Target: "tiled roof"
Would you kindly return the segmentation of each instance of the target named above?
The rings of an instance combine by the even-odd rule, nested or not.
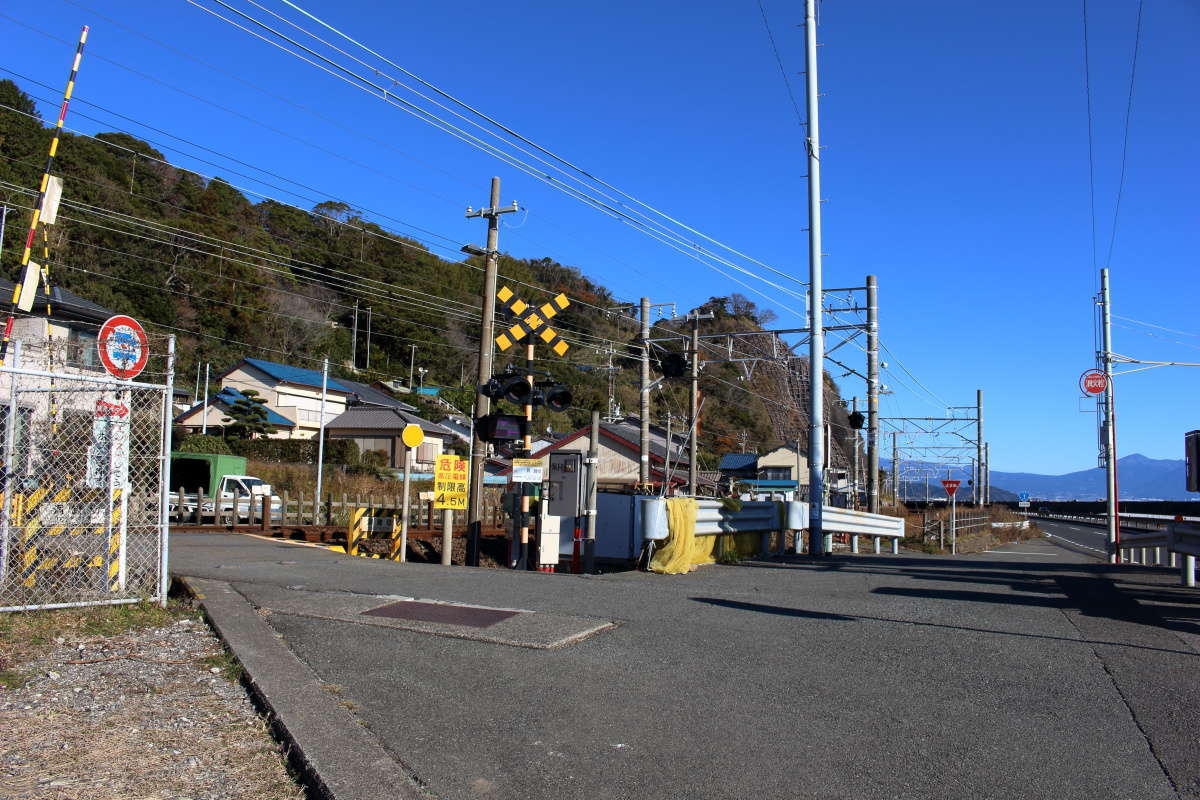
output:
[[[326,425],[327,430],[343,430],[347,429],[368,430],[399,434],[407,424],[418,424],[426,433],[447,437],[456,437],[455,433],[449,429],[405,411],[392,407],[381,407],[360,405],[351,407]]]
[[[231,407],[240,400],[248,399],[242,392],[235,388],[231,387],[223,387],[213,399],[227,407]],[[294,422],[275,411],[264,405],[267,412],[267,422],[273,425],[284,427],[294,427]]]
[[[728,453],[723,455],[719,463],[718,469],[722,471],[733,471],[745,469],[752,469],[756,467],[759,455],[755,453]]]
[[[56,286],[51,288],[49,302],[51,309],[51,316],[55,318],[75,319],[86,322],[100,323],[117,313],[65,289]],[[47,304],[47,295],[40,289],[35,296],[34,313],[39,315],[44,312]],[[0,296],[9,296],[15,288],[14,282],[6,278],[0,278]]]
[[[368,384],[339,378],[338,383],[344,386],[364,404],[373,406],[392,407],[398,408],[408,411],[412,411],[416,408],[401,401],[391,395]]]
[[[246,396],[233,387],[224,387],[216,394],[212,396],[211,403],[228,408]],[[291,420],[273,410],[269,406],[265,406],[267,413],[267,422],[275,426],[289,428],[294,427],[295,423]],[[175,417],[174,421],[181,423],[188,417],[205,407],[205,402],[200,402]]]
[[[320,371],[285,365],[260,359],[246,357],[243,361],[280,381],[320,389],[322,385],[322,375]],[[328,378],[327,383],[328,390],[349,394],[352,390],[333,378]]]

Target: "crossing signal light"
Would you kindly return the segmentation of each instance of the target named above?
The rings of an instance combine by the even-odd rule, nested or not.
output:
[[[560,384],[550,384],[542,388],[541,392],[542,402],[548,410],[558,413],[564,412],[570,407],[573,400],[573,396],[569,389],[565,386]]]
[[[848,415],[848,421],[851,428],[858,430],[862,428],[865,421],[865,416],[860,411],[854,411]]]
[[[518,405],[523,405],[528,402],[532,394],[532,389],[528,381],[524,376],[513,374],[502,374],[491,378],[481,388],[481,392],[486,396],[494,400],[503,399]]]
[[[689,370],[689,363],[685,356],[679,353],[668,353],[660,358],[659,363],[659,368],[665,378],[676,378],[684,376]]]
[[[522,439],[528,427],[528,423],[523,416],[519,415],[492,413],[475,419],[475,428],[481,441],[492,442],[508,442]]]

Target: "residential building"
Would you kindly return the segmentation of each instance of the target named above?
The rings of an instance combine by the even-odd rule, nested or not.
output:
[[[360,457],[370,453],[379,453],[384,467],[403,469],[405,447],[401,438],[404,428],[411,424],[420,426],[425,435],[424,442],[414,450],[412,468],[417,473],[432,473],[437,459],[450,445],[459,441],[457,435],[449,429],[397,407],[353,405],[325,426],[329,439],[351,439],[359,446]]]

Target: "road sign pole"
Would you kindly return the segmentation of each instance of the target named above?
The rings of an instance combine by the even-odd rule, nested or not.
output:
[[[405,444],[404,463],[403,491],[400,544],[399,561],[406,562],[410,507],[411,459],[413,448]]]
[[[951,551],[952,555],[956,555],[956,494],[951,494]]]

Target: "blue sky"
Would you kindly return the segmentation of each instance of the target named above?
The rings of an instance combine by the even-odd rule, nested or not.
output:
[[[1080,3],[828,2],[820,14],[826,286],[858,285],[872,272],[880,283],[881,338],[890,351],[885,415],[939,416],[947,405],[968,405],[983,388],[994,470],[1058,473],[1095,466],[1096,432],[1077,390],[1078,374],[1092,365],[1092,306],[1099,264],[1112,268],[1117,352],[1158,360],[1200,361],[1196,275],[1200,48],[1200,6],[1183,0],[1145,2],[1124,192],[1111,260],[1107,258],[1120,165],[1137,2],[1088,2],[1096,174],[1096,260],[1093,255]],[[345,200],[382,223],[447,249],[434,251],[453,258],[461,242],[482,243],[483,224],[463,217],[465,206],[485,204],[491,175],[503,178],[503,202],[518,200],[529,212],[506,216],[500,246],[519,257],[550,257],[579,267],[626,300],[642,295],[687,309],[712,296],[741,291],[794,327],[801,302],[759,282],[763,297],[394,108],[270,47],[181,0],[111,2],[44,0],[32,15],[0,7],[4,51],[0,65],[55,87],[33,92],[51,100],[59,94],[80,24],[92,25],[76,96],[321,191],[314,192],[265,177],[276,189],[233,174],[247,169],[77,102],[67,125],[89,132],[119,128],[221,164],[166,150],[178,163],[305,207],[330,195]],[[449,4],[306,0],[307,9],[406,68],[652,206],[800,280],[807,276],[804,140],[755,1],[576,4],[520,0],[484,10]],[[1163,368],[1121,377],[1118,384],[1119,452],[1181,458],[1183,432],[1200,426],[1195,410],[1200,368]],[[803,3],[763,0],[786,69],[803,110]],[[844,395],[865,393],[853,375],[842,380]],[[20,25],[16,20],[69,42],[61,45]],[[258,0],[266,8],[289,14],[277,0]]]

